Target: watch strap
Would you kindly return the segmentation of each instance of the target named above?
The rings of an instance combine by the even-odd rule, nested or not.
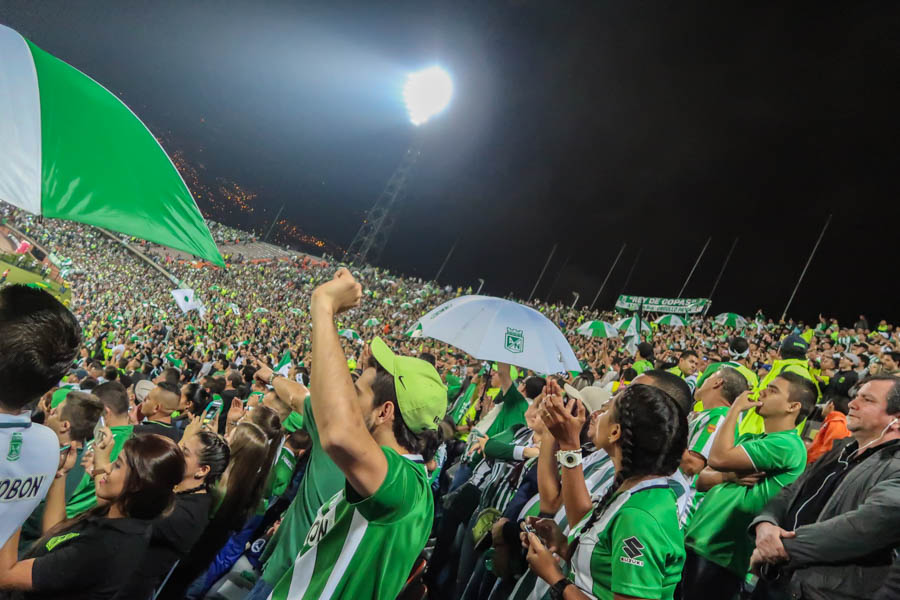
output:
[[[550,589],[550,595],[552,600],[563,600],[564,596],[564,591],[569,585],[573,585],[571,581],[564,577],[555,583]]]

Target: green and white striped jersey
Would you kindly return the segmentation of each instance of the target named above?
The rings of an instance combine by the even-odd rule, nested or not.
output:
[[[577,543],[572,557],[570,578],[580,590],[594,600],[613,600],[615,594],[645,598],[670,599],[681,576],[685,558],[683,535],[679,527],[675,498],[666,477],[661,477],[643,481],[627,491],[616,493],[598,518],[591,523],[591,514],[587,515],[577,527],[570,543]]]
[[[586,485],[594,501],[598,501],[606,492],[614,480],[614,466],[607,453],[603,450],[598,450],[585,457],[582,465]],[[508,600],[536,600],[549,599],[549,584],[538,578],[533,571],[529,570],[519,579]],[[524,507],[520,520],[526,516],[537,516],[539,509],[539,494]],[[554,521],[559,525],[565,534],[570,533],[564,506],[559,509],[554,517]]]
[[[270,600],[324,600],[340,598],[394,600],[404,584],[415,561],[424,547],[431,530],[433,518],[433,498],[421,456],[402,456],[389,448],[381,447],[388,462],[388,473],[380,488],[369,498],[360,498],[349,484],[321,507],[293,566],[281,579],[270,596]]]

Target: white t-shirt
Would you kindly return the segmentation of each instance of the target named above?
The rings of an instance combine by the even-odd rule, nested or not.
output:
[[[26,411],[17,415],[0,414],[0,547],[4,544],[21,525],[45,497],[57,471],[59,459],[59,443],[56,434],[45,426],[31,423],[30,413]]]

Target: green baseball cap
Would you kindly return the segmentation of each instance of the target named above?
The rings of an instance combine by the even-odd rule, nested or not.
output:
[[[59,406],[66,398],[69,393],[74,390],[67,387],[62,387],[55,391],[54,391],[51,397],[51,402],[50,404],[51,408],[55,408]]]
[[[394,377],[398,405],[405,424],[416,434],[428,430],[437,430],[439,422],[444,418],[447,407],[446,387],[434,366],[421,359],[395,355],[381,338],[375,336],[370,345],[372,354],[381,366]]]
[[[303,416],[295,411],[292,411],[287,418],[283,421],[283,427],[287,432],[292,433],[299,430],[303,427]]]

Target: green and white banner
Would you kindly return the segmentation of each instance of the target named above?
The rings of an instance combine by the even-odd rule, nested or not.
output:
[[[684,298],[675,299],[671,298],[651,297],[620,295],[615,306],[617,310],[626,311],[636,311],[641,309],[646,312],[651,312],[675,314],[698,314],[703,312],[710,303],[710,299]]]

